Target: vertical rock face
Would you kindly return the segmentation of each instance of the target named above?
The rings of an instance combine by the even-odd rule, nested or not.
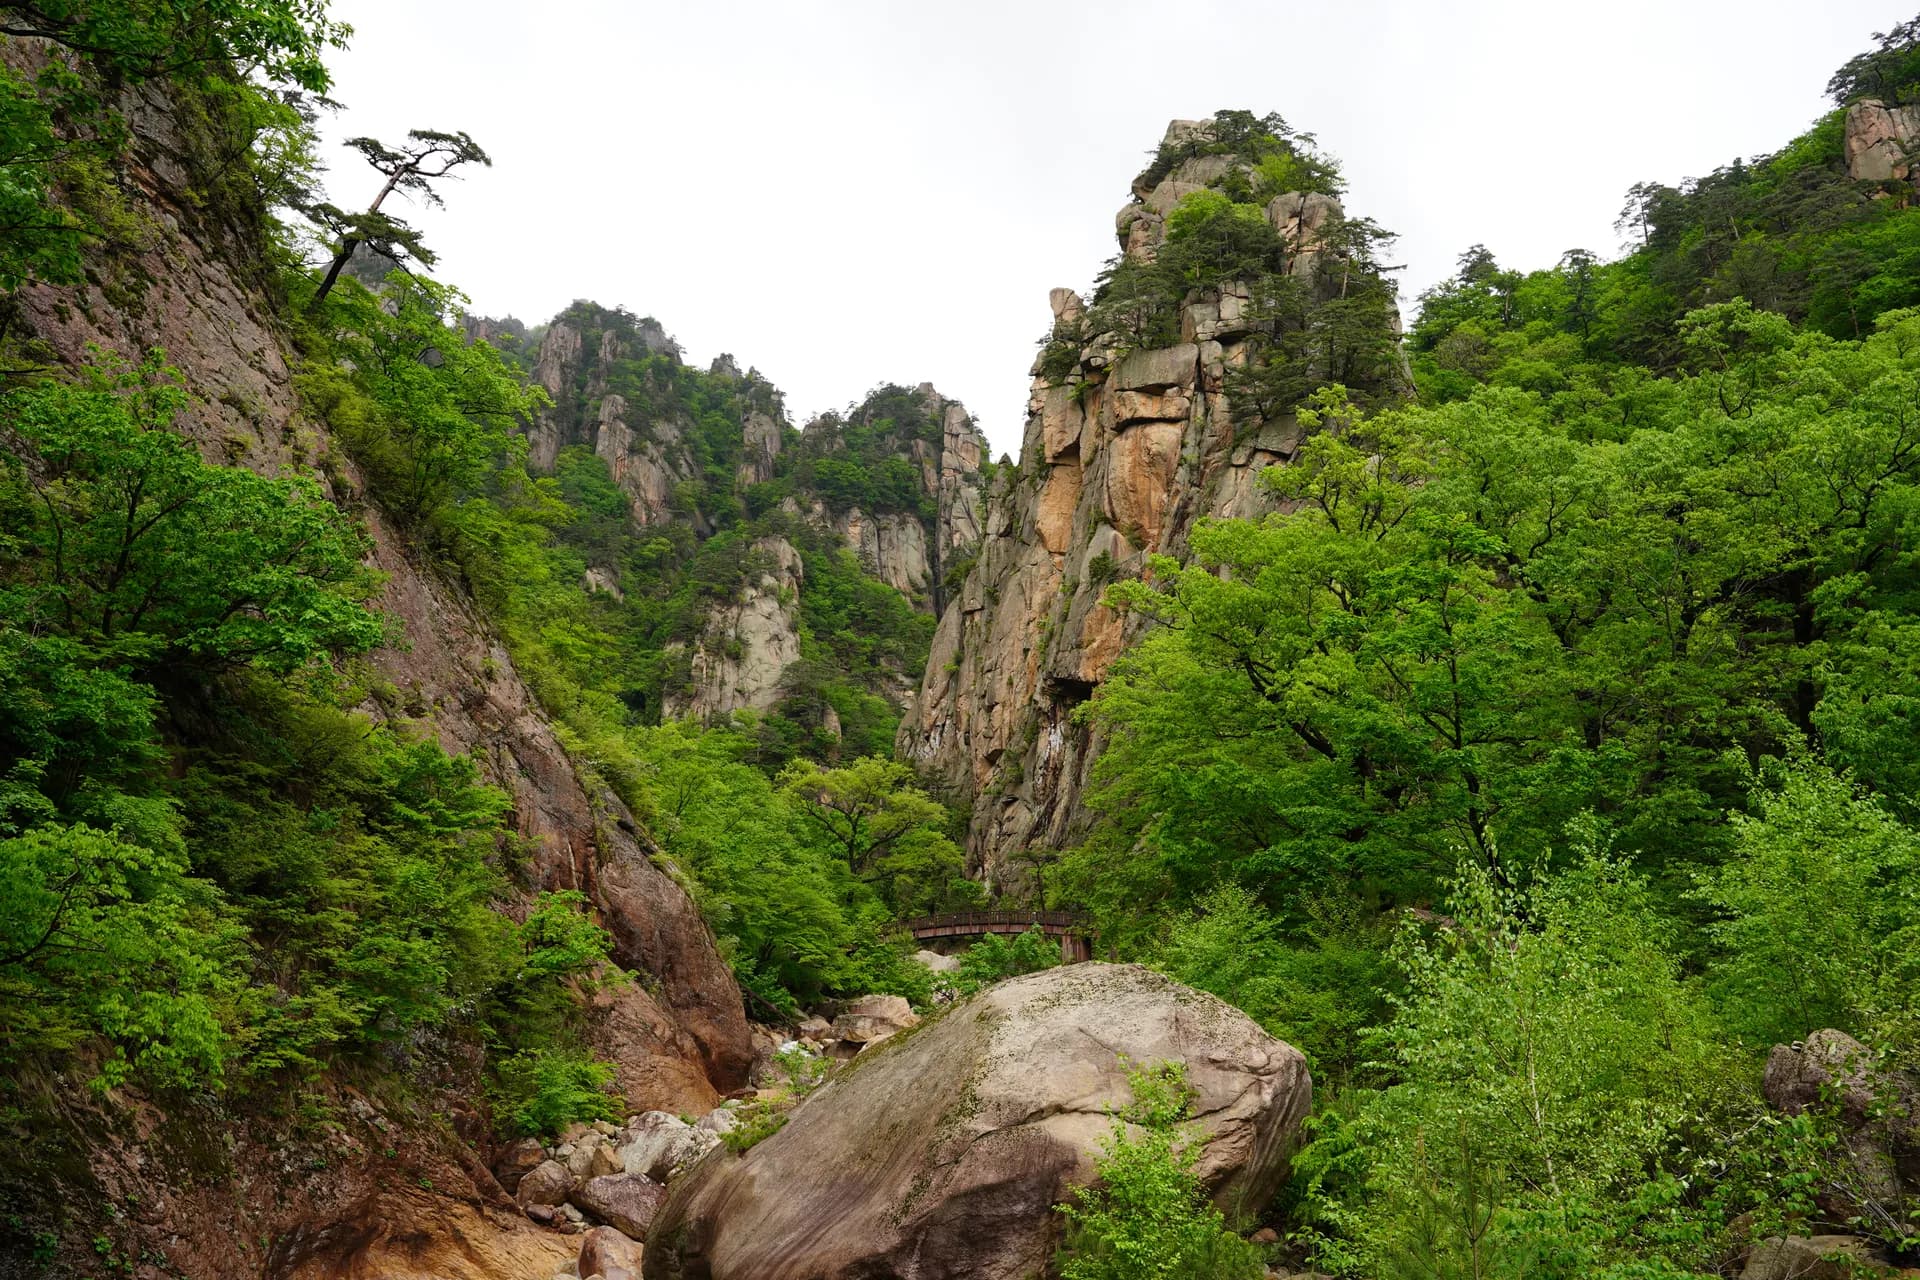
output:
[[[1015,856],[1031,847],[1059,848],[1084,832],[1087,823],[1079,801],[1100,742],[1072,713],[1091,696],[1135,632],[1099,599],[1114,577],[1141,575],[1151,554],[1183,555],[1193,522],[1205,516],[1255,517],[1274,508],[1259,475],[1293,457],[1302,435],[1292,415],[1236,423],[1228,395],[1228,373],[1253,359],[1257,311],[1245,287],[1232,284],[1190,292],[1180,308],[1176,344],[1124,351],[1116,334],[1084,333],[1087,304],[1070,289],[1054,289],[1050,299],[1055,334],[1080,333],[1069,372],[1037,360],[1018,472],[997,478],[987,501],[978,561],[942,615],[919,696],[901,723],[897,750],[973,801],[968,842],[973,865],[997,885],[1019,877]],[[1164,243],[1166,216],[1184,197],[1249,171],[1232,155],[1200,155],[1181,161],[1149,186],[1144,174],[1115,221],[1120,245],[1130,257],[1150,261]],[[1287,193],[1266,202],[1266,215],[1289,249],[1288,271],[1323,299],[1328,256],[1321,234],[1343,215],[1337,201],[1319,193]],[[1207,122],[1174,121],[1163,147],[1206,135]]]
[[[944,604],[943,578],[953,565],[964,562],[980,543],[983,518],[982,475],[987,453],[987,441],[963,406],[924,383],[911,391],[899,387],[880,388],[845,421],[828,414],[807,425],[800,442],[804,465],[851,461],[870,474],[893,463],[905,463],[911,474],[910,493],[889,495],[899,506],[883,509],[845,501],[840,490],[814,481],[811,492],[788,508],[835,532],[853,550],[869,573],[912,598],[921,609],[936,613]]]
[[[1845,123],[1844,148],[1850,176],[1856,180],[1879,181],[1905,180],[1913,176],[1912,152],[1920,140],[1920,105],[1888,106],[1876,99],[1854,103],[1848,110]]]
[[[916,389],[883,386],[847,416],[828,413],[798,433],[787,423],[779,391],[725,354],[703,372],[682,364],[678,347],[653,320],[578,301],[546,326],[534,351],[528,333],[506,334],[504,322],[470,321],[470,330],[501,336],[553,402],[528,424],[529,464],[536,471],[555,469],[565,448],[590,448],[626,498],[632,525],[661,530],[686,556],[713,535],[741,528],[757,534],[754,555],[771,554],[780,565],[767,579],[750,572],[735,593],[676,629],[684,662],[661,701],[666,716],[721,720],[740,710],[776,710],[785,673],[800,657],[800,595],[806,588],[798,542],[814,555],[820,543],[787,526],[750,527],[776,497],[779,510],[851,549],[863,570],[931,614],[943,606],[942,575],[979,541],[982,513],[980,479],[986,443],[963,407],[924,384]],[[919,675],[915,654],[911,670],[884,673],[888,701],[901,702]],[[601,584],[618,588],[618,564],[591,565]]]
[[[703,437],[677,388],[704,375],[681,364],[679,348],[655,319],[579,301],[547,325],[531,364],[530,376],[553,400],[527,428],[530,467],[537,471],[552,470],[563,447],[585,446],[601,457],[628,498],[633,521],[644,526],[672,519],[675,487],[703,476],[709,456],[717,449],[737,458],[734,475],[740,488],[772,478],[788,431],[778,392],[754,371],[742,375],[731,356],[718,357],[704,376],[709,392],[741,423],[736,437],[717,440]],[[487,331],[500,322],[482,320],[471,326]]]
[[[741,709],[765,711],[775,703],[784,671],[800,658],[799,596],[805,576],[801,553],[782,537],[757,539],[751,551],[759,570],[731,601],[715,606],[691,647],[688,692],[669,696],[664,709],[667,719],[719,720]]]

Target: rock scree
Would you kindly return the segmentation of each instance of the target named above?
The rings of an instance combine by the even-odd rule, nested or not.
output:
[[[1057,1245],[1061,1223],[1053,1207],[1094,1177],[1094,1159],[1118,1109],[1130,1101],[1127,1067],[1182,1061],[1193,1090],[1194,1132],[1203,1145],[1195,1172],[1228,1211],[1262,1207],[1284,1180],[1294,1139],[1311,1104],[1311,1081],[1302,1055],[1223,1002],[1139,966],[1083,963],[1007,980],[914,1029],[872,1047],[797,1107],[784,1127],[743,1154],[714,1151],[676,1181],[649,1232],[642,1266],[645,1280],[821,1280],[898,1275],[924,1280],[1014,1280],[1043,1272]]]

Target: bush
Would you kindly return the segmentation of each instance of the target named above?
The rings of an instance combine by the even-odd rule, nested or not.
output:
[[[1060,945],[1035,927],[1019,935],[988,934],[964,952],[950,981],[959,994],[970,994],[1006,978],[1044,970],[1060,963]]]
[[[742,1154],[779,1131],[787,1123],[788,1113],[765,1102],[757,1102],[737,1112],[738,1122],[734,1128],[721,1135],[723,1143],[735,1154]]]
[[[496,1063],[493,1095],[496,1123],[520,1136],[553,1138],[570,1123],[618,1119],[623,1099],[611,1090],[614,1067],[573,1051],[546,1049],[519,1053]]]
[[[1096,1165],[1098,1181],[1091,1187],[1077,1189],[1072,1203],[1060,1207],[1068,1222],[1066,1244],[1060,1260],[1062,1280],[1259,1280],[1266,1270],[1258,1248],[1234,1234],[1193,1173],[1199,1146],[1183,1141],[1181,1124],[1188,1117],[1192,1096],[1182,1063],[1172,1062],[1128,1072],[1133,1102],[1117,1116]]]

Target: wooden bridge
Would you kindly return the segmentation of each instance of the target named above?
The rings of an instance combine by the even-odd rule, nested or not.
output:
[[[902,926],[920,941],[983,936],[987,934],[1022,934],[1034,929],[1059,940],[1063,964],[1089,960],[1092,956],[1092,935],[1083,918],[1074,912],[1035,910],[1001,910],[951,913],[907,920]]]

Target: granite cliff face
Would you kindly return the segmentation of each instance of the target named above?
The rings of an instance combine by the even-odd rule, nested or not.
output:
[[[797,431],[788,421],[780,393],[753,369],[742,375],[732,356],[720,356],[704,371],[690,367],[657,321],[579,301],[534,334],[499,321],[472,321],[469,328],[515,355],[552,401],[527,428],[529,468],[550,473],[577,449],[596,456],[626,499],[631,526],[665,536],[679,565],[691,564],[707,540],[744,529],[749,542],[734,589],[678,623],[668,647],[674,661],[658,697],[662,716],[720,723],[739,711],[775,713],[791,694],[789,675],[805,656],[805,594],[825,586],[808,580],[805,541],[817,557],[844,545],[865,575],[899,592],[919,611],[935,614],[945,603],[943,576],[980,542],[985,441],[963,406],[928,386],[879,388],[845,414],[823,414]],[[896,708],[908,698],[919,673],[919,653],[908,667],[860,676]],[[622,596],[622,565],[611,559],[588,568],[589,587]]]
[[[1019,879],[1018,858],[1027,849],[1057,849],[1083,833],[1088,821],[1079,801],[1101,744],[1096,732],[1074,718],[1137,632],[1134,625],[1100,602],[1105,586],[1118,576],[1141,576],[1151,554],[1181,555],[1193,522],[1208,516],[1253,517],[1275,508],[1259,477],[1265,469],[1291,460],[1303,437],[1291,412],[1261,418],[1231,403],[1229,375],[1262,359],[1258,337],[1271,327],[1253,290],[1232,281],[1189,293],[1179,305],[1177,342],[1141,348],[1091,322],[1088,302],[1071,289],[1054,289],[1050,301],[1055,336],[1073,335],[1065,360],[1036,360],[1020,466],[993,483],[979,559],[942,615],[918,698],[901,725],[896,748],[972,804],[968,842],[972,866],[999,887]],[[1185,197],[1246,177],[1250,167],[1230,154],[1199,154],[1143,174],[1115,221],[1120,248],[1130,258],[1151,260],[1166,241],[1167,217]],[[1267,199],[1263,212],[1288,248],[1288,269],[1313,305],[1338,296],[1341,254],[1328,241],[1344,212],[1330,195],[1292,192]],[[1174,121],[1161,154],[1208,138],[1209,122]]]
[[[1884,182],[1910,179],[1913,175],[1913,150],[1920,141],[1920,105],[1889,106],[1877,100],[1856,102],[1846,110],[1844,144],[1849,176],[1857,180]]]

